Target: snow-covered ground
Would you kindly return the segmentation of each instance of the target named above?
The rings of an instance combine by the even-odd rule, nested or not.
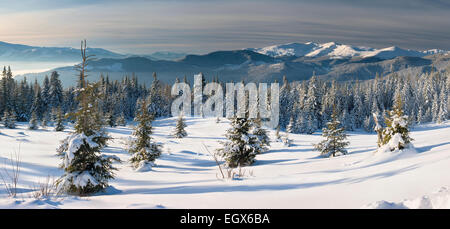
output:
[[[217,142],[224,139],[224,132],[229,126],[229,122],[224,119],[218,125],[215,119],[190,118],[186,119],[188,136],[182,140],[168,137],[175,125],[176,118],[158,120],[154,122],[154,139],[164,145],[162,156],[156,161],[157,166],[148,172],[135,172],[126,161],[130,156],[125,149],[125,140],[132,132],[131,126],[126,127],[108,128],[109,133],[114,139],[103,152],[120,157],[125,162],[115,165],[118,169],[116,179],[110,182],[111,187],[103,193],[87,197],[67,197],[45,200],[35,200],[31,193],[38,182],[45,181],[47,176],[59,177],[63,171],[57,167],[61,161],[55,154],[60,141],[65,137],[70,129],[63,132],[55,132],[51,130],[27,130],[27,124],[19,124],[17,129],[0,128],[0,170],[4,172],[3,168],[9,169],[8,157],[15,151],[20,152],[22,164],[19,185],[19,193],[16,198],[8,197],[4,187],[0,187],[0,208],[362,208],[419,208],[450,207],[449,200],[450,192],[442,187],[450,187],[450,122],[438,125],[434,124],[418,126],[411,133],[417,153],[408,153],[373,155],[376,148],[376,135],[363,132],[349,132],[349,155],[333,158],[320,158],[312,145],[322,139],[319,132],[313,135],[290,134],[294,146],[287,148],[280,142],[273,142],[270,151],[256,157],[257,162],[253,166],[244,168],[247,172],[243,179],[235,180],[217,180],[218,169],[213,159],[204,148],[203,143],[212,151],[221,145]],[[274,130],[269,135],[274,139]]]

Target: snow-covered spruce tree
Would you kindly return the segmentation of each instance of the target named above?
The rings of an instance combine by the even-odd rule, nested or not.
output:
[[[64,117],[62,113],[62,111],[60,107],[58,107],[56,116],[55,131],[63,131],[65,129],[64,125],[63,121],[64,123]]]
[[[286,132],[291,133],[293,133],[294,129],[294,119],[295,118],[291,117],[287,126],[286,127]]]
[[[58,154],[63,160],[61,166],[64,170],[64,174],[55,182],[59,191],[77,195],[88,195],[102,190],[108,186],[108,181],[114,178],[113,170],[117,170],[112,165],[113,161],[120,161],[117,157],[101,155],[100,150],[105,146],[109,138],[104,131],[97,102],[97,91],[98,84],[88,84],[85,79],[86,75],[86,68],[89,58],[86,54],[86,40],[81,45],[82,62],[75,68],[79,71],[81,87],[77,98],[79,102],[79,106],[76,112],[71,114],[71,118],[75,119],[74,132],[62,141],[61,145],[57,150]]]
[[[308,134],[312,134],[318,129],[321,122],[321,117],[320,113],[321,109],[320,93],[318,87],[317,77],[314,74],[309,81],[308,88],[308,90],[306,98],[304,105],[304,113],[306,117],[306,133]]]
[[[164,90],[164,86],[162,82],[158,80],[156,73],[153,73],[153,81],[151,86],[149,90],[149,94],[148,96],[149,102],[148,107],[150,114],[154,115],[156,117],[155,118],[169,115],[169,108],[168,104],[170,104],[170,102],[166,96],[165,98]]]
[[[342,112],[342,117],[341,117],[344,128],[349,131],[353,131],[354,130],[354,126],[353,121],[354,119],[351,114],[346,110],[348,109],[344,109],[343,114]]]
[[[304,116],[303,113],[300,112],[298,115],[297,119],[295,121],[294,127],[293,129],[297,131],[293,133],[306,133],[306,121]]]
[[[42,88],[42,96],[41,94],[42,100],[42,111],[47,112],[51,108],[49,104],[50,104],[50,82],[48,76],[49,75],[45,75]]]
[[[226,135],[228,141],[220,142],[224,147],[217,150],[218,154],[224,158],[227,166],[231,168],[235,168],[241,166],[247,166],[253,164],[255,160],[256,155],[263,151],[263,147],[257,137],[251,134],[250,132],[252,124],[251,121],[246,118],[231,118],[231,128],[228,129]]]
[[[446,87],[444,83],[441,88],[441,90],[439,98],[440,103],[438,115],[437,120],[438,123],[442,123],[446,118],[448,114],[448,108],[447,99],[448,95],[446,93]]]
[[[316,149],[321,152],[321,156],[328,157],[333,157],[337,156],[341,154],[344,155],[348,153],[345,147],[349,145],[349,141],[346,141],[347,136],[345,133],[345,128],[341,127],[340,121],[338,119],[337,109],[333,106],[333,112],[331,117],[331,121],[327,123],[327,128],[323,128],[323,132],[322,136],[326,138],[321,142],[315,145]]]
[[[252,126],[251,133],[255,136],[257,137],[261,144],[263,152],[264,151],[266,151],[270,145],[270,140],[267,134],[267,132],[262,126],[261,120],[258,116],[257,118],[252,120]]]
[[[28,129],[33,130],[39,129],[38,128],[38,122],[36,112],[32,112],[32,114],[31,118],[29,122],[29,126]]]
[[[116,124],[119,126],[125,126],[126,124],[126,122],[123,112],[117,117],[116,122]]]
[[[432,122],[438,122],[439,109],[439,105],[438,94],[439,93],[435,92],[433,98],[433,100],[431,110]]]
[[[4,113],[3,119],[3,123],[5,127],[11,129],[15,129],[16,127],[16,123],[15,125],[16,120],[16,116],[14,112],[11,112],[7,110]]]
[[[48,121],[49,117],[47,116],[49,116],[47,112],[42,115],[41,127],[45,129],[48,125]]]
[[[57,114],[58,112],[57,107],[53,107],[51,110],[50,117],[50,124],[51,126],[55,126],[57,121]]]
[[[106,121],[107,125],[111,127],[115,127],[116,125],[116,119],[114,113],[115,112],[107,112],[106,115]]]
[[[49,99],[49,101],[48,101],[51,108],[56,108],[61,106],[63,102],[63,89],[61,81],[60,81],[58,72],[54,71],[51,73],[50,80]]]
[[[294,101],[291,97],[291,88],[287,79],[286,76],[283,76],[283,84],[280,89],[280,94],[279,98],[280,110],[282,110],[286,112],[284,114],[280,116],[280,120],[279,121],[282,128],[286,127],[289,121],[289,119],[288,118],[292,116],[291,114],[293,106]]]
[[[368,115],[364,120],[363,126],[365,131],[368,132],[372,132],[374,128],[374,122],[373,117],[372,115]]]
[[[385,117],[385,122],[386,126],[383,131],[383,138],[382,145],[383,150],[389,149],[391,151],[398,151],[403,149],[412,147],[411,141],[414,140],[409,136],[408,121],[408,116],[403,114],[402,105],[402,101],[399,95],[395,99],[395,103],[392,111],[388,111]]]
[[[138,124],[134,129],[133,135],[136,138],[133,142],[128,152],[133,155],[131,157],[129,160],[133,168],[137,171],[146,171],[150,170],[154,162],[161,154],[161,145],[153,142],[151,137],[152,131],[152,123],[154,116],[148,112],[148,104],[147,99],[143,99],[138,102],[139,108],[135,118],[135,120]]]
[[[42,118],[43,108],[42,110],[43,105],[42,104],[42,100],[41,89],[39,84],[37,81],[37,79],[35,79],[34,86],[33,85],[34,92],[34,96],[32,100],[31,111],[31,113],[35,112],[37,117],[36,116],[37,120],[41,120]]]
[[[185,131],[186,125],[182,114],[178,118],[175,128],[173,132],[173,136],[176,138],[182,138],[187,136],[187,132]]]

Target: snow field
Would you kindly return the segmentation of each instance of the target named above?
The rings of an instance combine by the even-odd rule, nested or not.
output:
[[[0,129],[0,169],[10,169],[8,159],[11,153],[20,149],[22,164],[19,185],[19,192],[16,198],[9,198],[3,187],[0,187],[0,208],[340,208],[421,207],[432,208],[443,207],[448,208],[448,192],[441,188],[450,186],[450,177],[446,175],[450,167],[450,121],[439,125],[433,124],[418,126],[412,130],[411,136],[417,152],[402,152],[394,154],[374,154],[376,147],[376,135],[363,132],[348,132],[350,144],[348,148],[349,155],[332,158],[321,158],[311,145],[323,139],[318,132],[312,135],[298,134],[289,134],[289,138],[293,140],[293,146],[287,148],[280,142],[272,142],[269,151],[257,156],[253,166],[243,168],[247,175],[241,180],[221,180],[216,177],[219,171],[212,157],[204,150],[203,143],[211,152],[220,146],[219,141],[224,140],[225,131],[229,126],[229,121],[223,118],[218,125],[215,118],[186,118],[188,136],[182,139],[170,138],[177,118],[178,117],[154,120],[154,141],[164,144],[162,156],[156,160],[156,166],[147,172],[135,172],[127,162],[130,155],[126,150],[125,142],[132,132],[131,126],[108,128],[109,134],[114,138],[104,150],[105,155],[115,155],[125,162],[113,164],[118,168],[116,179],[110,182],[111,187],[101,193],[87,197],[75,197],[69,196],[59,199],[37,200],[30,196],[37,182],[45,180],[48,175],[57,178],[62,175],[62,170],[57,167],[62,162],[56,155],[56,149],[72,128],[68,128],[63,132],[55,132],[51,130],[28,130],[27,124],[19,123],[17,129]],[[417,199],[430,193],[431,201],[421,205]],[[269,136],[274,140],[275,131],[270,129]],[[437,190],[444,190],[437,194],[432,194]],[[400,202],[406,199],[410,202]]]

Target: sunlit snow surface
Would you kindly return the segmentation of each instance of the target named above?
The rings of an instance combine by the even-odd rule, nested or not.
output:
[[[376,147],[376,135],[363,132],[349,132],[349,155],[332,158],[321,158],[312,145],[322,139],[319,132],[312,135],[290,134],[289,138],[293,139],[293,147],[286,148],[281,142],[273,142],[269,151],[256,157],[256,162],[252,167],[243,168],[248,171],[242,179],[221,181],[216,178],[219,172],[213,159],[204,148],[203,143],[212,151],[220,146],[219,141],[224,139],[224,134],[230,123],[225,118],[217,125],[216,119],[186,118],[188,137],[181,139],[169,138],[177,118],[155,120],[154,139],[164,145],[162,156],[156,160],[156,165],[146,172],[136,172],[127,162],[130,156],[125,149],[126,140],[132,132],[131,126],[125,127],[108,128],[109,134],[114,138],[104,150],[105,155],[117,155],[124,163],[114,165],[119,169],[116,179],[110,182],[110,187],[102,193],[87,197],[74,197],[70,196],[58,199],[35,200],[31,194],[37,183],[44,181],[48,175],[58,178],[63,172],[57,166],[63,161],[55,155],[60,140],[64,139],[72,128],[68,128],[63,132],[55,132],[50,128],[46,130],[27,130],[27,124],[19,124],[17,129],[0,128],[0,170],[11,168],[7,160],[14,151],[20,152],[22,164],[17,198],[8,197],[3,186],[0,187],[0,208],[420,208],[448,208],[449,191],[443,187],[450,187],[450,176],[445,175],[450,171],[450,123],[423,125],[415,128],[411,134],[417,152],[392,153],[374,154]],[[274,140],[274,131],[270,131],[270,136]]]

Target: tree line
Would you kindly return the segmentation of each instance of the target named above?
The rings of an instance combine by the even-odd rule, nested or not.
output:
[[[76,98],[82,90],[82,84],[79,82],[76,86],[72,86],[65,89],[63,87],[57,71],[53,71],[49,77],[45,76],[42,85],[36,81],[30,82],[25,78],[19,81],[14,79],[10,66],[3,69],[0,87],[0,114],[2,114],[2,121],[10,120],[24,122],[32,121],[34,116],[38,122],[54,124],[56,122],[59,109],[62,114],[69,114],[77,110],[79,102]],[[151,104],[149,104],[149,111],[157,117],[169,116],[171,99],[170,92],[170,86],[159,81],[154,73],[154,80],[150,88],[138,83],[138,78],[134,74],[130,76],[126,76],[120,81],[111,81],[108,76],[101,76],[99,81],[95,83],[95,93],[98,94],[97,101],[99,104],[99,112],[104,117],[106,122],[112,126],[122,123],[125,120],[131,120],[135,117],[139,99],[146,98],[151,98]],[[11,128],[13,125],[4,125]]]
[[[324,127],[331,119],[334,104],[337,111],[337,117],[346,130],[363,129],[370,132],[374,130],[375,124],[373,113],[378,114],[382,124],[384,114],[393,107],[393,98],[400,96],[403,101],[403,110],[409,117],[409,124],[412,125],[429,122],[435,122],[439,123],[450,118],[449,110],[450,106],[449,92],[450,86],[450,77],[448,72],[431,72],[419,75],[403,77],[396,74],[383,77],[377,75],[374,80],[345,82],[329,81],[324,81],[313,75],[309,80],[303,81],[288,82],[284,77],[280,90],[280,117],[279,124],[281,128],[293,133],[305,133],[310,134]],[[45,77],[41,86],[36,80],[32,83],[25,78],[20,81],[14,80],[11,69],[4,67],[0,87],[0,112],[3,122],[10,120],[25,122],[32,120],[33,114],[39,122],[49,123],[56,122],[59,109],[64,115],[73,112],[77,109],[78,105],[76,98],[80,92],[81,84],[64,89],[56,71]],[[133,74],[122,79],[111,81],[108,76],[101,75],[95,89],[98,94],[99,111],[110,126],[120,124],[135,117],[139,99],[149,98],[148,111],[155,117],[170,116],[170,106],[174,97],[170,95],[171,86],[159,80],[154,73],[152,85],[148,88],[138,82],[138,77]],[[222,83],[215,77],[212,81]]]
[[[439,123],[450,118],[449,110],[450,106],[450,76],[449,72],[430,72],[419,75],[403,77],[395,74],[383,77],[377,75],[374,80],[348,82],[322,81],[313,75],[310,80],[297,82],[288,82],[285,78],[280,90],[280,127],[294,133],[305,133],[310,134],[324,127],[332,118],[333,106],[335,106],[337,118],[346,130],[355,130],[361,128],[369,132],[373,132],[376,125],[376,118],[380,118],[380,123],[384,122],[384,117],[388,110],[392,110],[395,105],[394,101],[398,96],[402,101],[402,109],[407,116],[409,125],[431,122]]]

